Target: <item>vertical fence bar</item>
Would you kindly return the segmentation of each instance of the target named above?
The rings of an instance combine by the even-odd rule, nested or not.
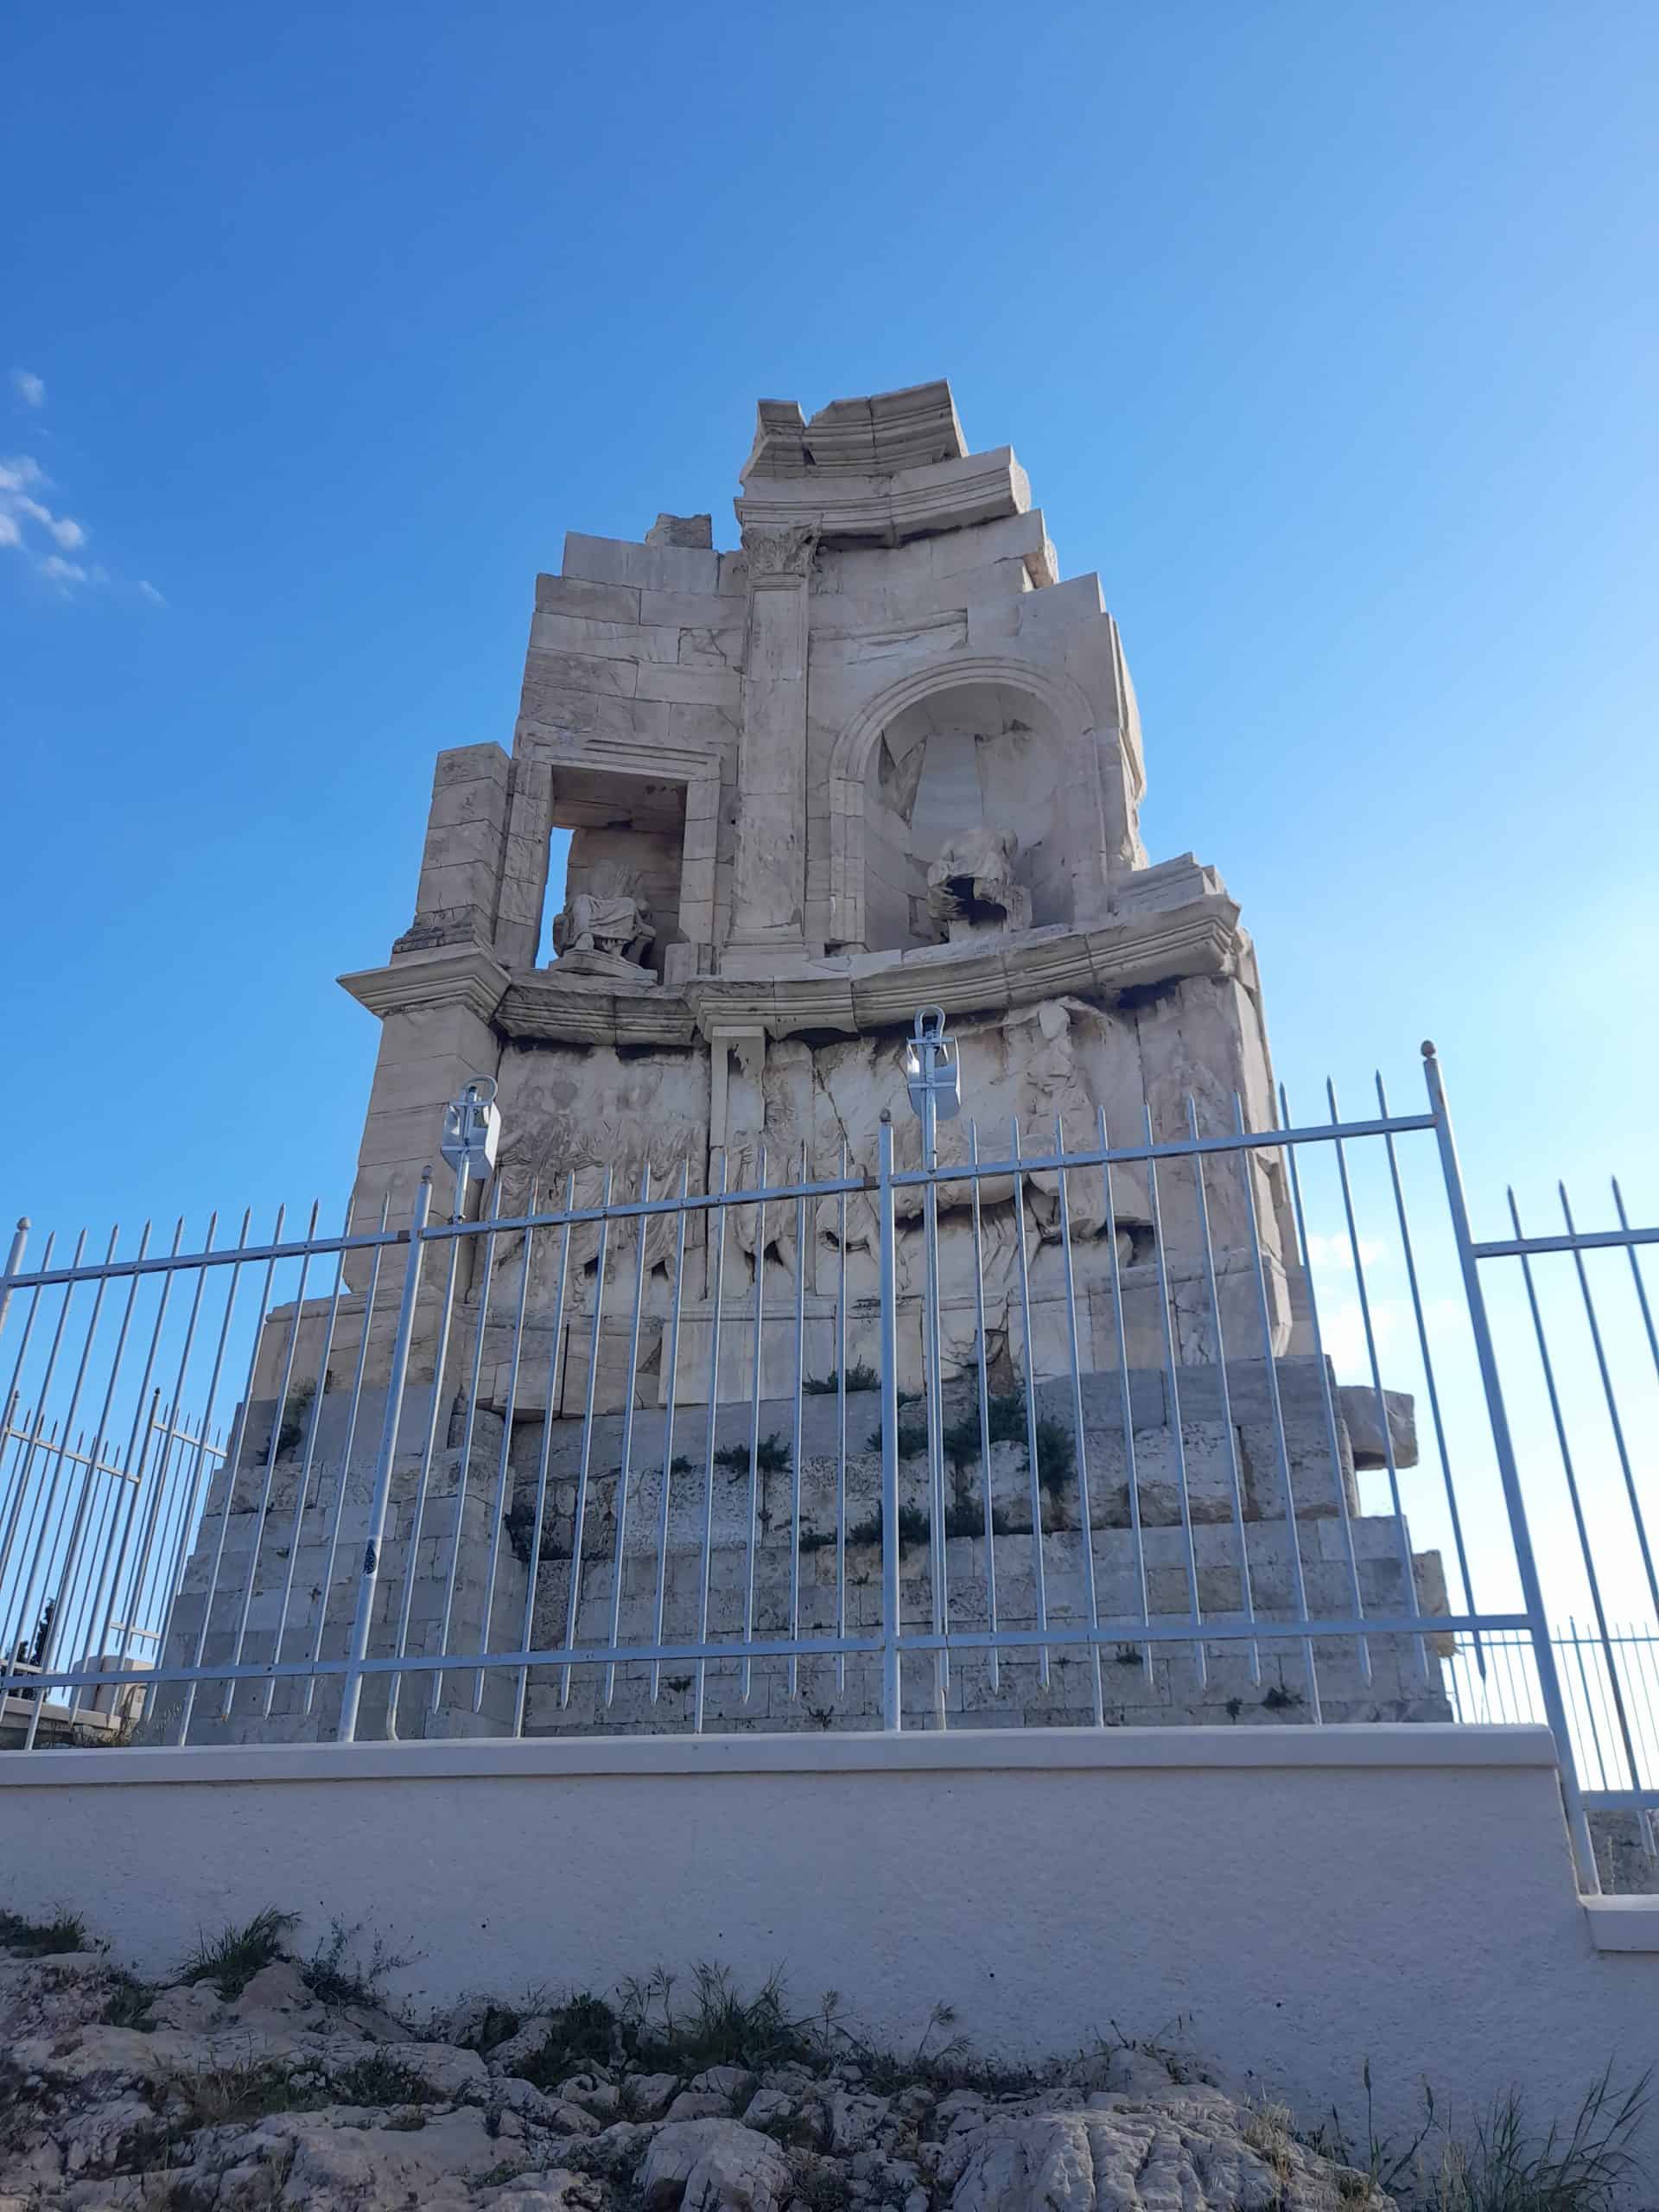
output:
[[[1334,1147],[1374,1399],[1388,1478],[1407,1611],[1414,1617],[1421,1611],[1410,1538],[1400,1491],[1397,1464],[1381,1368],[1378,1348],[1344,1142],[1338,1135]],[[1426,1640],[1420,1635],[1414,1639],[1418,1670],[1426,1686],[1430,1681]],[[1334,1084],[1327,1078],[1326,1091],[1332,1123],[1340,1122]]]
[[[44,1605],[57,1532],[53,1517],[71,1433],[96,1333],[108,1276],[98,1276],[90,1316],[67,1407],[62,1417],[54,1450],[48,1450],[54,1465],[49,1481],[42,1475],[42,1503],[33,1550],[15,1602],[16,1624],[5,1637],[9,1662],[13,1644],[20,1635],[27,1634],[36,1579],[41,1576],[41,1599]],[[107,1265],[115,1258],[119,1225],[112,1230],[104,1264]],[[28,1745],[32,1748],[40,1715],[38,1699],[28,1736]],[[67,1286],[64,1309],[60,1317],[60,1332],[67,1316],[74,1286]],[[0,1688],[0,1710],[11,1688],[10,1678]],[[47,1643],[55,1624],[55,1615],[47,1624]],[[47,1384],[43,1382],[41,1394],[42,1405],[47,1402]],[[80,1440],[72,1447],[78,1452]]]
[[[1178,1367],[1156,1159],[1148,1157],[1146,1166],[1167,1394],[1166,1413],[1177,1477],[1191,1615],[1195,1629],[1201,1630],[1202,1613],[1187,1467],[1182,1429],[1182,1414]],[[1208,1671],[1205,1647],[1200,1632],[1192,1644],[1196,1675],[1200,1688],[1207,1687]],[[1143,1108],[1145,1141],[1149,1148],[1155,1141],[1150,1107]]]
[[[202,1664],[234,1499],[243,1423],[239,1414],[232,1422],[224,1459],[219,1469],[225,1486],[218,1536],[191,1664],[198,1669]],[[202,1419],[203,1432],[213,1416],[245,1261],[238,1259],[232,1265]],[[198,1685],[194,1679],[186,1684],[175,1741],[181,1747],[188,1743]],[[237,1249],[246,1249],[252,1210],[244,1210]],[[283,1213],[279,1208],[276,1231],[279,1237]],[[153,1700],[146,1703],[146,1719],[153,1709]],[[256,1326],[254,1340],[257,1348],[259,1325]]]
[[[491,1510],[489,1553],[481,1612],[480,1653],[487,1653],[491,1647],[500,1546],[508,1505],[512,1434],[536,1231],[533,1222],[524,1230],[520,1288],[517,1302],[494,1497]],[[476,1714],[481,1713],[486,1687],[486,1670],[481,1665],[475,1674],[472,1710]],[[537,1210],[538,1185],[532,1179],[527,1211],[533,1215]]]
[[[1605,1659],[1611,1674],[1611,1634],[1599,1573],[1581,1496],[1574,1458],[1570,1444],[1532,1271],[1530,1257],[1523,1252],[1520,1256],[1526,1291],[1586,1575]],[[1629,1722],[1616,1681],[1614,1697],[1629,1767],[1634,1779],[1636,1762]],[[1518,1241],[1522,1234],[1513,1189],[1508,1194],[1512,1223]]]
[[[481,1266],[471,1271],[480,1281],[479,1307],[463,1431],[455,1477],[454,1526],[439,1631],[438,1653],[445,1656],[448,1652],[478,1408],[484,1347],[488,1323],[497,1234],[493,1227],[481,1224],[475,1238],[484,1249]],[[448,1670],[435,1668],[430,1675],[428,1711],[430,1717],[438,1713]],[[415,1529],[405,1567],[405,1592],[412,1592],[417,1570],[418,1529]],[[492,1194],[491,1221],[499,1218],[505,1181],[498,1177]],[[406,1651],[406,1643],[400,1641],[399,1656]]]
[[[406,1653],[412,1607],[416,1564],[418,1558],[439,1426],[446,1403],[446,1377],[461,1244],[459,1235],[450,1235],[448,1242],[448,1262],[437,1319],[432,1396],[410,1514],[406,1571],[404,1576],[393,1649],[399,1658]],[[393,1673],[389,1684],[386,1728],[388,1739],[396,1739],[403,1684],[402,1673]],[[468,1174],[463,1162],[456,1166],[451,1222],[456,1225],[463,1219]]]
[[[929,1488],[929,1548],[931,1614],[933,1634],[943,1640],[949,1620],[943,1431],[942,1339],[938,1243],[937,1101],[931,1082],[924,1090],[921,1110],[922,1166],[927,1178],[922,1187],[925,1287],[923,1331]],[[946,1725],[946,1702],[949,1682],[949,1650],[941,1640],[932,1653],[934,1724],[942,1730]]]
[[[1402,1183],[1393,1132],[1385,1132],[1385,1145],[1419,1345],[1464,1595],[1465,1611],[1475,1612],[1471,1576],[1462,1521],[1451,1467],[1447,1441],[1419,1281]],[[1380,1113],[1386,1121],[1390,1115],[1382,1073],[1376,1071],[1375,1080]],[[1478,1670],[1484,1675],[1485,1661],[1479,1630],[1473,1632],[1472,1643]]]
[[[806,1144],[802,1142],[798,1166],[796,1225],[797,1276],[794,1325],[794,1390],[791,1470],[791,1534],[789,1631],[791,1642],[798,1642],[800,1629],[800,1559],[805,1293],[805,1279],[808,1258],[806,1181],[808,1163]],[[798,1651],[791,1651],[787,1671],[788,1694],[792,1700],[799,1694],[799,1659]]]
[[[989,1687],[994,1695],[1000,1690],[995,1553],[995,1519],[988,1408],[988,1354],[986,1336],[982,1240],[982,1199],[976,1121],[969,1120],[971,1215],[976,1325],[976,1391],[979,1427],[987,1620],[991,1640],[988,1650]]]
[[[766,1226],[766,1188],[768,1168],[767,1148],[763,1141],[758,1150],[758,1193],[754,1207],[753,1353],[752,1376],[748,1471],[748,1528],[746,1567],[743,1640],[747,1648],[753,1642],[760,1493],[759,1422],[762,1390]],[[746,1704],[751,1700],[753,1686],[753,1661],[746,1648],[741,1675],[741,1697]]]
[[[614,1517],[615,1533],[609,1643],[614,1651],[620,1641],[626,1556],[629,1484],[631,1479],[637,1376],[645,1274],[648,1217],[642,1213],[635,1217],[637,1241],[635,1279],[627,1365],[624,1389],[625,1402]],[[607,1710],[613,1701],[616,1669],[614,1659],[605,1666],[602,1700]],[[648,1158],[640,1172],[639,1202],[642,1205],[650,1202],[652,1172]]]
[[[267,1517],[270,1510],[274,1475],[295,1364],[312,1254],[308,1247],[315,1239],[319,1205],[313,1201],[292,1312],[266,1449],[264,1478],[246,1577],[242,1593],[232,1663],[242,1663]],[[226,1681],[220,1718],[230,1719],[237,1685],[234,1676]],[[249,1402],[260,1347],[257,1335],[250,1367]]]
[[[118,1656],[118,1666],[125,1667],[130,1651],[132,1619],[136,1617],[162,1511],[168,1471],[172,1460],[173,1433],[167,1437],[143,1535],[126,1611],[129,1618]],[[182,1394],[193,1351],[209,1269],[204,1265],[197,1268],[189,1312],[172,1393],[172,1410],[168,1416],[169,1432],[177,1429]],[[204,1259],[213,1249],[219,1217],[216,1211],[210,1216],[203,1250]],[[157,1667],[164,1663],[165,1646],[158,1642],[155,1656]]]
[[[1326,1353],[1295,1146],[1290,1144],[1285,1150],[1300,1263],[1319,1373],[1328,1453],[1343,1531],[1344,1555],[1355,1621],[1364,1619],[1364,1604],[1359,1580],[1350,1503],[1343,1468],[1330,1360]],[[1356,1637],[1361,1681],[1369,1687],[1373,1681],[1373,1670],[1369,1639],[1362,1634]],[[1279,1092],[1280,1127],[1293,1126],[1286,1090],[1281,1084]]]
[[[837,1372],[836,1569],[836,1631],[838,1641],[844,1641],[847,1634],[846,1525],[847,1478],[847,1287],[846,1265],[848,1193],[844,1186],[838,1194],[838,1216],[836,1332]],[[844,1694],[846,1680],[846,1653],[838,1649],[836,1660],[836,1694]],[[849,1147],[844,1136],[841,1146],[840,1178],[844,1185],[849,1178]]]
[[[11,1298],[10,1279],[22,1271],[22,1263],[31,1224],[27,1216],[19,1218],[15,1227],[3,1267],[0,1271],[0,1332],[3,1332]]]
[[[1199,1135],[1195,1102],[1190,1091],[1185,1097],[1185,1112],[1190,1141],[1193,1144],[1195,1192],[1208,1306],[1216,1348],[1221,1422],[1226,1439],[1234,1533],[1238,1554],[1241,1593],[1246,1620],[1255,1622],[1255,1611],[1243,1511],[1243,1485],[1228,1370],[1226,1344],[1221,1313],[1203,1156],[1197,1149]],[[1253,1638],[1249,1647],[1251,1683],[1259,1685],[1262,1679],[1261,1645]]]
[[[1101,1647],[1097,1633],[1100,1623],[1093,1545],[1093,1529],[1081,1377],[1080,1348],[1076,1309],[1077,1296],[1066,1174],[1063,1116],[1058,1111],[1055,1117],[1058,1192],[1067,1315],[1071,1409],[1076,1453],[1084,1598],[1090,1634],[1088,1658],[1090,1669],[1092,1718],[1096,1726],[1104,1726]]]
[[[429,1167],[423,1171],[412,1209],[404,1281],[388,1372],[385,1408],[342,1692],[337,1739],[344,1744],[355,1740],[361,1696],[363,1662],[366,1659],[378,1582],[393,1469],[423,1268],[423,1238],[429,1214],[432,1185]],[[441,1395],[442,1384],[442,1348],[433,1388]],[[410,1563],[412,1569],[416,1530],[411,1530]]]
[[[365,1290],[361,1330],[340,1453],[340,1471],[336,1497],[329,1522],[320,1580],[321,1595],[309,1656],[312,1670],[306,1677],[304,1711],[308,1717],[313,1709],[317,1682],[315,1666],[321,1656],[344,1510],[349,1487],[351,1466],[372,1336],[385,1244],[376,1243]],[[385,1237],[390,1207],[390,1191],[383,1196],[376,1235]]]
[[[666,1555],[669,1541],[685,1249],[689,1216],[690,1155],[683,1162],[676,1225],[676,1250],[667,1350],[668,1403],[665,1410],[657,1544],[657,1577],[652,1640],[659,1649],[664,1638],[666,1601]],[[659,1700],[662,1662],[655,1660],[652,1667],[650,1696],[653,1706]]]
[[[899,1519],[898,1363],[896,1300],[896,1228],[893,1198],[893,1139],[891,1115],[884,1109],[879,1123],[877,1211],[880,1263],[880,1352],[882,1454],[881,1487],[883,1729],[894,1733],[902,1730],[901,1593]]]
[[[563,1333],[575,1179],[574,1170],[567,1173],[560,1255],[544,1394],[544,1416],[537,1460],[535,1508],[529,1546],[526,1588],[519,1637],[519,1649],[529,1649],[534,1628],[556,1401],[556,1382],[560,1382],[560,1351]],[[525,1663],[518,1670],[513,1730],[515,1738],[524,1734],[530,1670]]]
[[[1592,1839],[1580,1796],[1574,1756],[1510,1427],[1494,1342],[1481,1284],[1441,1070],[1432,1042],[1423,1046],[1427,1090],[1437,1140],[1460,1270],[1514,1547],[1534,1658],[1547,1719],[1556,1741],[1562,1792],[1581,1885],[1591,1895],[1600,1891]]]
[[[1573,1258],[1596,1358],[1598,1370],[1656,1618],[1659,1621],[1659,1580],[1649,1543],[1644,1513],[1636,1484],[1635,1476],[1582,1250],[1574,1249]],[[1564,1184],[1557,1184],[1564,1219],[1569,1234],[1576,1234],[1576,1227]]]
[[[273,1639],[271,1656],[273,1666],[281,1662],[298,1558],[302,1547],[305,1510],[328,1379],[328,1367],[345,1281],[345,1252],[335,1254],[335,1275],[327,1312],[315,1389],[304,1430],[304,1448],[296,1479],[295,1505],[289,1529],[289,1554]],[[264,1713],[269,1719],[274,1708],[276,1681],[274,1674],[264,1687]],[[355,1192],[346,1206],[343,1236],[349,1239],[355,1207]],[[279,1407],[276,1418],[279,1424],[285,1419],[284,1407]],[[327,1586],[324,1582],[322,1603],[326,1604]]]
[[[723,1319],[723,1287],[727,1207],[719,1202],[711,1211],[709,1227],[714,1242],[710,1299],[711,1308],[708,1395],[704,1430],[703,1516],[701,1548],[697,1640],[700,1645],[707,1644],[710,1596],[715,1459],[721,1340]],[[693,1725],[695,1732],[702,1733],[705,1718],[707,1660],[700,1656],[696,1663]],[[728,1187],[728,1158],[725,1147],[721,1147],[717,1198],[723,1201]]]
[[[1144,1532],[1141,1517],[1133,1413],[1133,1399],[1127,1342],[1127,1328],[1110,1161],[1103,1160],[1103,1190],[1107,1230],[1110,1289],[1114,1314],[1115,1348],[1118,1363],[1121,1418],[1134,1567],[1141,1625],[1149,1627],[1150,1617]],[[1149,1690],[1154,1686],[1155,1675],[1152,1643],[1148,1641],[1141,1644],[1142,1669]],[[1109,1149],[1105,1109],[1099,1106],[1096,1117],[1099,1149],[1104,1154]]]
[[[1037,1360],[1033,1332],[1026,1219],[1025,1185],[1018,1116],[1011,1117],[1011,1156],[1014,1162],[1014,1221],[1026,1370],[1025,1406],[1029,1504],[1034,1599],[1039,1629],[1046,1631],[1048,1624],[1043,1518],[1037,1430]],[[1038,1683],[1046,1690],[1051,1684],[1051,1650],[1046,1641],[1039,1644]]]
[[[571,1568],[568,1596],[564,1645],[567,1651],[575,1649],[579,1623],[582,1562],[598,1377],[601,1362],[608,1236],[613,1187],[613,1168],[605,1169],[594,1281],[594,1302],[585,1398],[582,1438],[573,1518]],[[572,1684],[572,1669],[567,1662],[562,1669],[560,1698],[562,1709],[568,1708]]]
[[[1310,1617],[1287,1434],[1284,1421],[1254,1177],[1254,1160],[1249,1148],[1241,1147],[1237,1154],[1263,1351],[1264,1373],[1276,1458],[1283,1496],[1293,1592],[1299,1619],[1305,1624]],[[1313,1639],[1304,1636],[1302,1646],[1312,1721],[1317,1724],[1322,1720],[1321,1694]],[[1235,1091],[1233,1102],[1235,1135],[1243,1137],[1245,1127],[1242,1097]],[[1198,1170],[1202,1179],[1201,1156]]]

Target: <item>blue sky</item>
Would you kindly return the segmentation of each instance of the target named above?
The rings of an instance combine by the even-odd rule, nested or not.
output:
[[[1152,856],[1192,849],[1222,868],[1258,939],[1279,1071],[1306,1102],[1329,1071],[1357,1108],[1377,1065],[1414,1104],[1420,1037],[1440,1042],[1482,1229],[1497,1234],[1508,1177],[1541,1217],[1559,1173],[1583,1185],[1580,1217],[1606,1217],[1592,1178],[1619,1167],[1637,1211],[1659,1209],[1652,1149],[1656,643],[1655,162],[1659,16],[1647,4],[1096,4],[770,6],[291,5],[279,11],[162,3],[12,12],[0,38],[8,100],[0,516],[7,954],[0,989],[15,1141],[2,1198],[57,1225],[346,1194],[374,1052],[375,1025],[330,979],[378,960],[410,918],[433,753],[510,734],[536,569],[557,566],[564,529],[638,537],[659,511],[713,509],[721,543],[759,395],[824,400],[950,375],[970,442],[1015,446],[1070,575],[1096,569],[1124,633],[1146,719]]]
[[[375,1028],[330,978],[378,958],[410,915],[431,759],[440,747],[509,736],[535,570],[556,566],[564,528],[638,536],[660,509],[713,508],[721,537],[760,394],[824,399],[949,373],[972,442],[1015,445],[1070,574],[1096,568],[1124,632],[1147,721],[1154,857],[1190,848],[1222,868],[1259,940],[1280,1070],[1300,1092],[1330,1069],[1353,1091],[1379,1061],[1409,1090],[1418,1038],[1439,1038],[1480,1185],[1618,1163],[1658,1197],[1634,1128],[1654,1065],[1648,860],[1656,837],[1654,114],[1659,18],[1644,5],[842,7],[828,18],[773,7],[359,5],[81,7],[10,17],[5,350],[1,450],[41,472],[21,494],[86,533],[67,546],[24,514],[22,547],[0,547],[10,950],[0,1005],[19,1091],[47,1114],[5,1180],[37,1214],[68,1222],[177,1203],[342,1194],[353,1160]]]

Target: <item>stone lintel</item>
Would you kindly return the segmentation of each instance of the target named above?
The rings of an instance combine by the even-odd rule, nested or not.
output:
[[[908,539],[1022,514],[1031,506],[1028,480],[1009,448],[1006,448],[880,477],[753,479],[734,505],[744,531],[810,525],[828,544],[894,546]]]

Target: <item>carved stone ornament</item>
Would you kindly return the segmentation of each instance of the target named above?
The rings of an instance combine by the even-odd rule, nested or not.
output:
[[[742,532],[742,546],[747,556],[751,582],[776,578],[803,579],[809,575],[818,537],[817,529],[809,526],[748,526]]]
[[[944,940],[951,943],[993,931],[1028,927],[1031,920],[1031,894],[1014,880],[1013,864],[1019,841],[1010,833],[980,828],[950,841],[927,870],[927,906],[930,918]]]

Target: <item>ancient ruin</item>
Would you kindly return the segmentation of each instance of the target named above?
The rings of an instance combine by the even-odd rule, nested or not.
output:
[[[445,1105],[471,1079],[493,1080],[504,1131],[497,1178],[467,1201],[508,1217],[560,1204],[874,1173],[881,1117],[892,1115],[900,1167],[919,1158],[899,1053],[918,1006],[942,1007],[960,1047],[964,1114],[940,1135],[948,1160],[1273,1127],[1273,1087],[1255,955],[1220,874],[1189,853],[1152,862],[1140,841],[1142,734],[1121,639],[1093,574],[1066,579],[1012,450],[969,452],[946,384],[825,406],[764,401],[725,550],[706,516],[662,516],[640,542],[569,534],[559,573],[538,577],[513,747],[480,742],[440,755],[412,921],[383,963],[340,979],[383,1028],[359,1158],[358,1219],[406,1222],[424,1170],[445,1212],[454,1184],[437,1152]],[[559,1646],[580,1619],[691,1633],[707,1518],[718,1618],[760,1516],[760,1615],[787,1599],[817,1624],[868,1617],[876,1397],[808,1395],[798,1442],[804,1563],[742,1465],[727,1493],[711,1453],[791,1425],[798,1380],[875,1363],[879,1240],[866,1190],[830,1200],[650,1219],[643,1240],[586,1221],[570,1236],[505,1235],[461,1265],[454,1327],[423,1339],[435,1459],[410,1420],[400,1433],[376,1649],[472,1649]],[[1243,1514],[1265,1613],[1287,1603],[1298,1562],[1284,1491],[1294,1489],[1311,1612],[1410,1610],[1410,1543],[1396,1517],[1361,1515],[1355,1465],[1410,1465],[1409,1406],[1330,1391],[1309,1335],[1283,1156],[1233,1154],[1199,1179],[1191,1162],[1069,1177],[1040,1168],[940,1198],[939,1381],[954,1416],[982,1363],[999,1395],[1065,1405],[1077,1369],[1104,1616],[1131,1612],[1131,1522],[1143,1522],[1153,1611],[1185,1612],[1189,1561],[1214,1610],[1236,1604]],[[172,1630],[176,1653],[240,1590],[314,1592],[283,1613],[256,1594],[253,1633],[341,1649],[377,1425],[366,1414],[345,1440],[343,1401],[369,1281],[361,1254],[332,1330],[304,1499],[295,1453],[277,1454],[277,1519],[294,1508],[301,1567],[264,1558],[262,1447],[278,1411],[284,1317],[270,1325],[228,1517],[220,1478]],[[740,1669],[621,1671],[604,1704],[596,1667],[403,1693],[398,1730],[678,1725],[704,1697],[709,1725],[871,1725],[868,1665]],[[1077,1510],[1015,1438],[993,1440],[989,1475],[958,1465],[963,1587],[991,1543],[1009,1617],[1030,1605],[1034,1514],[1052,1609],[1081,1605]],[[1108,1669],[1118,1718],[1225,1717],[1231,1701],[1302,1703],[1297,1647],[1281,1642],[1253,1672],[1237,1645],[1199,1677],[1178,1644]],[[1379,1636],[1367,1678],[1351,1645],[1332,1648],[1326,1717],[1441,1715],[1434,1655]],[[956,1669],[955,1718],[1089,1719],[1088,1662],[1038,1675],[1034,1658]],[[327,1696],[280,1686],[275,1703],[197,1701],[190,1733],[328,1732]],[[899,1192],[899,1382],[918,1390],[925,1369],[922,1198]],[[613,1596],[609,1552],[625,1447],[631,1579]],[[544,1467],[551,1487],[539,1555],[521,1541],[526,1498]],[[323,1365],[321,1300],[298,1317],[299,1372]],[[569,1591],[577,1480],[590,1484],[579,1589]],[[1414,1567],[1422,1611],[1441,1606],[1438,1559]],[[830,1542],[838,1484],[863,1542]],[[925,1509],[927,1467],[911,1446],[903,1496]],[[385,1675],[365,1688],[365,1727],[385,1725]],[[550,840],[570,833],[565,880],[549,887]],[[180,1726],[178,1692],[157,1700],[156,1728]],[[1122,1404],[1140,1440],[1131,1497]],[[460,1510],[459,1573],[442,1558]]]

